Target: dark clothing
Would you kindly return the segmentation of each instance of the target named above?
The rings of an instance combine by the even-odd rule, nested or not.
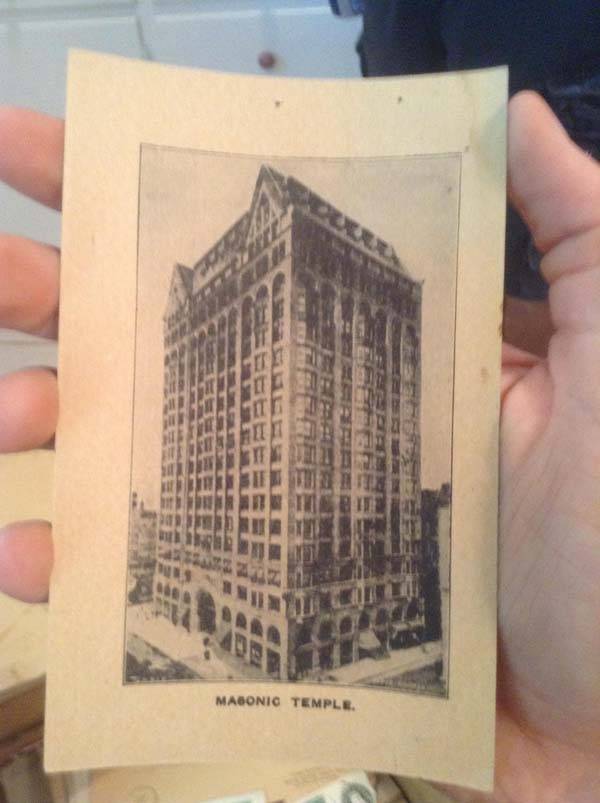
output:
[[[363,49],[366,69],[368,75],[392,75],[467,69],[508,64],[510,68],[510,94],[524,88],[541,89],[549,83],[576,84],[600,73],[600,0],[366,0],[363,13],[364,25]]]
[[[550,104],[576,143],[600,159],[600,0],[364,0],[364,29],[359,46],[363,73],[369,76],[398,75],[468,69],[509,64],[509,94],[528,88],[540,92]],[[506,287],[508,293],[531,299],[545,298],[547,288],[539,272],[539,256],[532,247],[526,227],[514,211],[509,209],[507,228]]]

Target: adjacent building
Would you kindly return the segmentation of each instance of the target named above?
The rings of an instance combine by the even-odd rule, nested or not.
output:
[[[158,538],[158,516],[156,511],[146,508],[143,500],[138,499],[138,494],[134,491],[131,498],[130,524],[128,546],[128,564],[129,586],[128,599],[130,603],[146,602],[153,597],[153,580],[155,569]]]
[[[449,628],[450,555],[451,491],[449,483],[436,490],[423,490],[421,506],[422,524],[422,588],[424,599],[424,638],[430,642],[448,638]]]
[[[143,500],[139,500],[137,492],[133,492],[131,499],[130,532],[128,544],[128,566],[130,570],[140,569],[153,570],[156,557],[157,535],[157,523],[158,517],[156,511],[146,508]]]
[[[265,165],[260,169],[249,208],[193,267],[175,266],[164,322],[164,384],[161,499],[154,597],[155,611],[191,632],[211,633],[213,642],[274,678],[295,680],[357,661],[363,656],[393,649],[406,631],[422,628],[424,607],[421,587],[420,388],[421,284],[411,279],[390,246],[295,179]]]

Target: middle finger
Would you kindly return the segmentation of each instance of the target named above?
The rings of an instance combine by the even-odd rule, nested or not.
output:
[[[0,327],[15,329],[32,334],[55,338],[57,333],[59,288],[59,267],[60,257],[58,249],[23,238],[0,233]]]

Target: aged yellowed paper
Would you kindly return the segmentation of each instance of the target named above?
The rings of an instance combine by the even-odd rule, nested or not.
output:
[[[237,796],[240,801],[262,799],[269,801],[291,801],[305,799],[308,795],[345,777],[350,781],[357,776],[365,783],[362,793],[367,803],[372,796],[371,784],[378,786],[378,778],[367,779],[363,773],[355,773],[333,768],[301,767],[287,763],[276,764],[266,763],[242,764],[216,764],[203,767],[182,766],[138,768],[127,770],[95,771],[90,779],[88,795],[90,803],[117,803],[141,801],[150,803],[164,801],[171,803],[197,803]],[[253,790],[258,794],[250,795]]]
[[[55,518],[56,564],[52,587],[46,755],[49,770],[165,763],[270,760],[359,767],[489,788],[493,771],[496,620],[497,450],[505,182],[506,74],[501,70],[394,80],[305,82],[211,74],[76,52],[71,58],[66,151],[60,349],[61,416],[57,438]]]

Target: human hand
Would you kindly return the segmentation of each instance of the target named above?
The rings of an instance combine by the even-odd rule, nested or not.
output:
[[[17,237],[0,234],[0,326],[49,337],[56,337],[58,308],[59,254],[55,248]],[[0,179],[49,207],[59,209],[61,204],[64,127],[62,122],[30,111],[0,108]],[[51,441],[56,425],[58,403],[56,375],[50,369],[36,368],[0,377],[0,452],[15,452],[44,446]],[[5,527],[0,533],[0,590],[27,601],[40,601],[47,597],[52,557],[50,526],[44,522],[23,522]]]
[[[572,144],[544,102],[532,93],[523,93],[511,100],[509,120],[509,180],[511,197],[529,226],[539,249],[544,255],[541,268],[550,285],[549,303],[553,329],[545,360],[512,346],[504,345],[502,380],[498,715],[497,719],[496,788],[492,797],[457,789],[447,790],[454,799],[469,803],[488,801],[503,803],[588,803],[600,800],[600,200],[600,167]],[[525,343],[533,342],[524,326],[520,332]]]
[[[554,328],[546,360],[512,347],[505,346],[503,364],[499,702],[497,733],[497,788],[492,798],[454,788],[451,795],[460,801],[587,803],[600,798],[594,791],[600,764],[600,522],[600,384],[597,379],[600,362],[600,168],[571,144],[539,97],[526,93],[511,101],[509,133],[509,171],[512,197],[531,227],[544,258],[543,269],[551,284],[550,299]],[[0,323],[47,334],[57,311],[58,255],[51,249],[14,239],[0,238]],[[62,128],[59,122],[22,112],[0,113],[0,177],[26,192],[59,206]],[[44,444],[54,431],[57,407],[56,384],[51,372],[37,371],[0,380],[0,451],[16,450]],[[0,587],[26,599],[41,599],[46,592],[51,559],[49,526],[41,523],[9,526],[0,536]]]

